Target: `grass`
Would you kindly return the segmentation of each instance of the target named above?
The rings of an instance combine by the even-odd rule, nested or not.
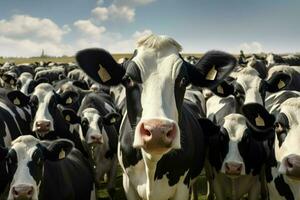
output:
[[[0,63],[11,62],[18,64],[23,63],[29,63],[42,62],[40,61],[47,62],[51,61],[54,62],[62,62],[64,63],[75,62],[75,58],[73,57],[61,56],[63,57],[32,57],[28,58],[20,57],[0,57]],[[130,58],[132,55],[133,54],[125,53],[115,53],[117,54],[112,54],[116,61],[117,60],[124,57]],[[198,57],[199,57],[203,54],[195,53],[191,53],[193,54],[181,54],[184,56],[188,55],[192,55]]]

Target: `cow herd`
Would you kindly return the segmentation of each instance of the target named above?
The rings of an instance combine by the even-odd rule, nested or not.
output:
[[[248,199],[293,200],[300,199],[300,91],[300,58],[296,56],[282,56],[271,54],[264,56],[253,55],[246,57],[242,52],[237,60],[233,55],[220,51],[208,51],[200,59],[192,56],[183,58],[180,53],[183,47],[169,36],[149,35],[138,40],[136,49],[132,57],[116,62],[110,53],[103,49],[95,48],[81,50],[76,55],[77,64],[44,62],[17,65],[12,63],[0,64],[0,200],[82,200],[99,199],[100,183],[104,181],[110,198],[115,199],[117,168],[121,166],[124,192],[128,200],[180,200],[197,199],[197,179],[203,170],[207,180],[207,199],[228,200]]]

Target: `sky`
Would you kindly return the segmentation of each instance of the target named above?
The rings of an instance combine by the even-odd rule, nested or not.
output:
[[[300,0],[295,0],[0,0],[0,56],[15,56],[20,57],[39,56],[44,49],[45,54],[53,56],[74,55],[77,51],[85,48],[96,47],[104,48],[113,53],[133,53],[138,38],[151,33],[170,36],[181,44],[185,53],[202,53],[214,49],[226,51],[232,53],[238,53],[241,48],[246,53],[272,52],[277,53],[293,53],[300,52]]]

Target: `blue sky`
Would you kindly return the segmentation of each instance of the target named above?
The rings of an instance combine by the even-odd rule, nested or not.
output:
[[[135,42],[140,36],[151,33],[170,35],[182,45],[185,52],[203,52],[213,49],[218,49],[236,53],[241,49],[247,52],[262,52],[291,53],[300,52],[300,0],[294,0],[175,0],[50,0],[0,0],[0,56],[31,56],[40,55],[43,48],[48,55],[72,55],[78,50],[89,47],[101,47],[113,52],[132,52],[135,47]]]

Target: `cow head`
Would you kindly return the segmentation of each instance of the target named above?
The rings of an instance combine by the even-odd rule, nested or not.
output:
[[[275,153],[275,157],[277,161],[279,168],[279,173],[286,175],[293,179],[300,179],[300,149],[299,144],[300,138],[299,133],[300,129],[299,116],[300,106],[299,102],[300,98],[298,97],[296,98],[290,98],[283,102],[280,107],[280,111],[274,116],[266,111],[262,106],[256,104],[244,105],[243,111],[247,117],[248,120],[251,125],[262,132],[261,135],[263,137],[268,136],[270,132],[274,135],[275,139],[274,147]],[[263,126],[258,126],[257,121],[259,116],[263,122]],[[265,130],[273,130],[266,133]]]
[[[227,175],[231,177],[235,177],[240,175],[251,174],[258,175],[263,164],[267,157],[268,150],[265,149],[263,143],[264,142],[268,143],[268,138],[264,140],[257,141],[254,137],[258,133],[252,127],[247,124],[246,119],[243,115],[234,113],[226,116],[223,121],[221,126],[214,125],[210,120],[204,119],[199,119],[205,132],[209,133],[209,146],[213,148],[209,148],[209,160],[213,167],[218,171]]]
[[[8,172],[10,177],[11,177],[10,186],[7,199],[12,200],[38,200],[39,192],[39,188],[43,180],[44,164],[45,160],[57,161],[65,158],[69,153],[73,147],[73,145],[70,141],[61,139],[54,141],[47,145],[41,142],[37,139],[32,136],[29,135],[25,136],[21,136],[12,142],[12,146],[8,149],[1,149],[1,154],[6,154],[2,161],[6,162]]]
[[[41,78],[37,80],[33,80],[33,75],[27,72],[23,72],[18,78],[16,82],[17,89],[24,93],[26,95],[27,95],[31,94],[34,90],[34,89],[38,84],[42,83],[46,83],[49,81],[45,78]]]
[[[97,109],[93,108],[87,108],[80,112],[80,116],[77,115],[73,110],[69,109],[63,109],[62,113],[66,121],[71,124],[79,124],[79,133],[81,140],[85,141],[88,145],[97,145],[108,144],[108,137],[105,129],[103,125],[112,125],[116,123],[120,118],[120,116],[118,113],[112,112],[109,113],[104,116],[101,115]]]
[[[174,40],[166,36],[162,36],[150,35],[139,40],[135,57],[128,61],[122,64],[118,64],[108,52],[102,49],[89,49],[83,50],[77,53],[76,58],[79,65],[89,76],[97,82],[106,85],[114,85],[123,84],[126,89],[126,100],[129,120],[134,131],[134,136],[133,147],[142,148],[147,152],[161,154],[168,152],[171,149],[177,149],[181,148],[180,139],[180,129],[178,125],[180,118],[183,99],[186,86],[191,83],[197,86],[213,88],[223,79],[225,78],[236,65],[236,59],[227,53],[216,51],[207,52],[196,65],[192,65],[184,61],[180,56],[181,46]]]
[[[58,104],[66,105],[71,104],[77,101],[78,97],[76,93],[62,95],[58,95],[54,90],[53,86],[47,83],[42,83],[35,87],[34,92],[29,96],[26,95],[19,91],[12,91],[7,94],[8,99],[15,105],[21,107],[29,105],[31,106],[32,114],[33,117],[32,122],[32,131],[38,134],[38,136],[43,138],[50,132],[55,131],[56,126],[60,119],[60,112],[57,107]]]
[[[267,80],[261,79],[257,71],[251,67],[245,67],[231,75],[235,76],[228,80],[223,82],[217,87],[213,91],[216,95],[223,97],[230,95],[234,95],[240,107],[245,104],[252,103],[256,103],[264,105],[265,98],[268,91],[273,93],[285,89],[291,80],[290,74],[282,73],[278,73]]]

